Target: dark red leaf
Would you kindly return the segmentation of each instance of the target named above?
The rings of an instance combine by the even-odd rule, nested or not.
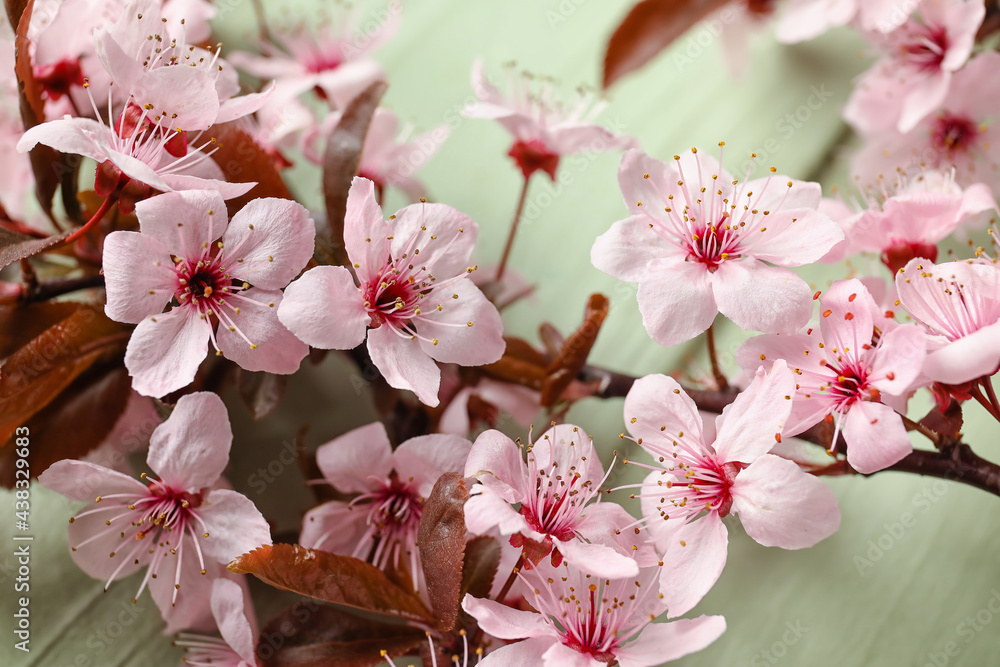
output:
[[[501,553],[501,546],[496,539],[488,535],[482,535],[473,538],[466,543],[460,598],[464,598],[466,593],[479,598],[488,598],[500,563]]]
[[[18,27],[21,18],[28,3],[26,0],[5,0],[5,8],[9,22],[11,26],[12,30],[16,31]]]
[[[940,407],[936,407],[927,414],[919,423],[924,426],[942,435],[953,437],[958,437],[963,426],[963,417],[961,405],[957,400],[951,400],[945,410],[941,411]]]
[[[386,662],[381,656],[383,649],[393,658],[410,652],[424,640],[425,634],[421,630],[403,625],[383,623],[360,618],[330,606],[309,602],[301,602],[284,610],[263,628],[257,648],[257,655],[263,667],[369,667]]]
[[[604,60],[603,87],[608,88],[623,76],[641,67],[667,47],[677,38],[713,11],[725,4],[729,0],[642,0],[633,7],[613,33],[608,43]]]
[[[328,139],[323,158],[323,190],[329,235],[323,234],[317,240],[318,258],[329,264],[349,265],[343,238],[347,198],[352,180],[358,171],[361,153],[372,117],[387,88],[386,82],[374,82],[347,105],[339,122]]]
[[[276,544],[263,546],[234,560],[229,566],[230,571],[240,574],[253,574],[269,585],[327,602],[386,616],[428,624],[435,622],[433,616],[416,595],[393,584],[380,569],[358,559],[287,544]]]
[[[273,412],[277,407],[284,394],[287,384],[287,376],[268,373],[247,371],[241,368],[237,372],[237,378],[236,382],[239,395],[253,416],[254,420],[258,420]]]
[[[100,308],[85,305],[62,321],[51,327],[10,356],[0,370],[0,442],[6,443],[16,428],[44,408],[75,380],[99,360],[112,358],[123,353],[129,334],[127,328],[108,319]]]
[[[44,238],[39,238],[14,232],[0,227],[0,270],[18,261],[35,255],[55,245],[67,237],[72,231]]]
[[[470,496],[463,477],[457,473],[450,472],[442,475],[436,482],[430,496],[425,500],[418,530],[418,546],[429,598],[440,630],[446,632],[453,628],[458,615],[461,598],[462,568],[464,561],[466,534],[464,505]]]
[[[38,336],[45,330],[68,317],[83,305],[77,302],[59,302],[49,301],[24,305],[8,305],[0,306],[0,359],[5,358]]]
[[[506,347],[503,355],[499,361],[480,367],[485,374],[496,379],[540,390],[546,374],[546,369],[550,363],[550,359],[522,339],[513,337],[504,337]]]
[[[592,294],[588,300],[583,323],[564,341],[558,357],[549,365],[542,388],[541,405],[545,407],[551,407],[583,368],[609,310],[609,301],[603,294]]]

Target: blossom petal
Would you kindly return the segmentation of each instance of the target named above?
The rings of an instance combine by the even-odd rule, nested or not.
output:
[[[805,281],[788,269],[768,266],[756,260],[723,261],[712,278],[712,290],[720,312],[742,329],[772,333],[794,333],[807,323],[812,312],[812,294]]]
[[[550,645],[548,649],[543,653],[541,663],[545,667],[603,667],[606,663],[598,660],[590,654],[579,651],[566,645],[561,642],[557,642]]]
[[[836,497],[825,482],[801,470],[794,462],[766,453],[737,475],[731,491],[733,496],[733,511],[737,513],[747,533],[761,545],[789,549],[809,548],[834,533],[840,525],[840,513]]]
[[[472,444],[467,438],[445,434],[430,434],[412,438],[401,444],[393,453],[392,467],[403,476],[413,479],[418,486],[420,495],[427,497],[440,476],[447,472],[463,473]]]
[[[447,205],[434,203],[417,203],[405,207],[396,213],[395,219],[390,222],[392,236],[391,253],[394,258],[400,258],[404,255],[418,255],[419,263],[427,267],[429,273],[442,277],[462,274],[470,265],[470,259],[478,234],[478,225],[467,215]]]
[[[513,509],[510,503],[506,501],[489,488],[483,488],[480,493],[471,496],[464,506],[466,525],[469,531],[475,534],[485,534],[495,527],[505,536],[528,531],[528,526],[522,515]]]
[[[375,474],[385,475],[391,466],[392,458],[391,445],[384,425],[380,422],[375,422],[353,429],[318,448],[316,454],[317,464],[326,479],[338,490],[343,493],[365,493],[371,489],[370,477]]]
[[[464,475],[468,477],[476,477],[480,483],[493,490],[510,503],[521,502],[525,496],[524,491],[524,481],[527,474],[527,466],[522,458],[521,449],[515,442],[498,430],[487,430],[477,437],[470,451],[465,464]]]
[[[389,255],[391,230],[390,224],[384,219],[382,211],[376,200],[373,181],[355,176],[349,191],[344,226],[344,240],[347,253],[362,282],[375,278],[377,273],[384,265]]]
[[[310,260],[314,250],[315,226],[306,209],[296,202],[277,198],[252,199],[233,218],[222,237],[225,255],[228,261],[223,262],[234,276],[260,288],[274,290],[284,288],[294,279]]]
[[[651,338],[663,346],[670,347],[691,339],[706,330],[713,322],[718,310],[704,265],[693,262],[685,262],[681,257],[658,258],[648,263],[646,276],[639,284],[637,299],[644,327]]]
[[[38,476],[38,482],[43,486],[73,500],[91,502],[99,495],[126,494],[135,494],[137,498],[148,494],[146,485],[138,480],[117,471],[92,463],[70,459],[64,459],[53,464]]]
[[[957,340],[928,355],[923,365],[923,372],[930,379],[948,384],[960,384],[994,372],[1000,364],[1000,320]]]
[[[237,582],[224,578],[218,578],[212,582],[211,609],[221,635],[228,645],[248,664],[255,664],[256,644],[253,629],[246,613],[247,603],[243,588]]]
[[[147,461],[148,465],[167,485],[193,493],[214,486],[228,462],[233,437],[226,407],[218,395],[210,392],[197,392],[180,398],[169,418],[155,429],[151,437]]]
[[[665,438],[671,441],[681,433],[688,434],[693,441],[703,442],[702,419],[694,402],[673,378],[660,374],[646,376],[635,381],[627,394],[624,404],[624,418],[628,432],[634,437],[655,443]]]
[[[893,395],[901,395],[908,391],[919,376],[924,365],[927,341],[927,337],[915,324],[905,324],[896,327],[882,336],[870,372],[870,381],[880,392]],[[996,345],[998,361],[1000,359],[1000,342]],[[1000,327],[994,334],[994,338],[1000,335]]]
[[[602,544],[589,543],[579,539],[565,540],[554,538],[553,541],[567,562],[577,569],[601,578],[619,578],[639,575],[639,568],[637,562],[632,558],[622,554],[610,547]]]
[[[704,649],[720,637],[726,631],[726,622],[723,616],[701,616],[693,619],[683,619],[662,623],[652,623],[643,628],[638,637],[615,650],[615,656],[622,667],[654,667]]]
[[[173,270],[173,263],[168,249],[156,238],[136,232],[116,231],[106,237],[103,250],[103,263],[107,296],[105,311],[108,317],[118,322],[137,323],[150,316],[159,314],[170,301],[177,286],[177,276]]]
[[[913,451],[912,444],[899,414],[887,405],[865,401],[857,401],[850,408],[844,418],[843,432],[848,451],[847,455],[848,463],[857,471],[864,474],[874,473],[896,463]]]
[[[784,360],[776,360],[770,370],[759,369],[750,385],[736,397],[732,403],[726,406],[716,421],[717,434],[714,446],[720,461],[750,463],[767,452],[778,442],[786,421],[791,413],[796,387],[795,377]]]
[[[102,162],[108,157],[97,139],[110,130],[93,119],[67,117],[39,124],[24,131],[16,146],[18,152],[26,153],[40,143],[65,153],[80,155]]]
[[[634,215],[628,218],[614,222],[609,230],[597,238],[591,250],[591,262],[596,268],[616,278],[630,282],[640,282],[647,273],[647,266],[651,261],[669,254],[674,250],[674,245],[659,235],[651,228],[648,216],[642,215]]]
[[[199,366],[207,354],[212,325],[193,308],[177,307],[164,314],[148,318],[139,323],[129,341],[125,356],[125,364],[132,379],[133,389],[142,395],[159,397],[185,386],[193,380]]]
[[[299,544],[303,547],[341,554],[352,554],[367,529],[368,513],[362,509],[341,501],[329,501],[309,510],[303,518]]]
[[[727,560],[728,532],[717,512],[712,510],[705,516],[678,528],[658,545],[664,550],[663,561],[672,565],[662,568],[660,576],[660,589],[668,608],[668,617],[672,618],[687,613],[701,600],[719,578]]]
[[[431,357],[426,354],[415,341],[403,338],[392,331],[390,326],[386,325],[369,331],[368,336],[368,349],[372,360],[390,386],[413,391],[421,402],[431,407],[435,407],[439,404],[438,393],[440,382],[440,370]]]
[[[189,258],[200,257],[204,243],[211,244],[222,236],[228,225],[228,216],[223,199],[217,192],[206,190],[190,190],[182,192],[170,192],[146,199],[136,204],[136,215],[139,221],[141,232],[158,240],[174,255]]]
[[[300,339],[313,347],[324,349],[352,349],[364,342],[370,318],[364,305],[364,297],[354,282],[354,278],[346,268],[337,266],[320,266],[309,270],[286,288],[283,299],[278,307],[278,320]]]
[[[203,539],[201,545],[205,555],[223,564],[227,564],[242,554],[250,552],[260,546],[272,544],[269,525],[251,500],[238,492],[226,489],[215,489],[206,496],[205,501],[197,511],[205,524],[209,537]]]
[[[768,215],[763,229],[767,230],[749,238],[754,243],[750,252],[758,259],[785,267],[799,266],[816,262],[825,255],[838,243],[844,240],[845,236],[840,226],[820,210],[800,209],[789,209],[787,204],[779,210]]]
[[[477,619],[480,628],[487,633],[499,639],[514,640],[524,638],[554,636],[555,632],[545,621],[541,614],[513,608],[492,600],[475,598],[467,593],[462,601],[462,608],[470,615]]]
[[[503,339],[503,324],[497,309],[467,277],[430,293],[421,308],[430,312],[417,320],[416,326],[420,334],[419,345],[425,354],[438,361],[466,366],[476,366],[494,362],[500,359],[507,345]]]
[[[278,290],[265,290],[252,288],[239,293],[240,299],[227,300],[226,305],[235,309],[222,308],[219,314],[220,324],[217,334],[217,341],[221,352],[244,369],[251,371],[261,371],[284,375],[294,373],[299,367],[302,360],[308,353],[308,345],[293,334],[278,319],[277,310],[282,300],[282,293]]]
[[[160,180],[167,190],[179,191],[206,190],[220,194],[224,200],[228,200],[245,195],[256,186],[258,182],[243,182],[231,183],[220,180],[207,178],[181,173],[160,174]]]

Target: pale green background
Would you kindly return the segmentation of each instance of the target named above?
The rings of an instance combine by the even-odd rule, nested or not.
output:
[[[1000,500],[970,488],[907,475],[882,474],[873,479],[831,479],[842,506],[842,530],[815,548],[799,553],[759,547],[733,521],[728,565],[720,581],[695,611],[727,616],[729,631],[711,647],[674,665],[930,665],[928,655],[956,641],[961,652],[948,663],[967,667],[996,664],[1000,646],[1000,617],[973,634],[959,634],[959,623],[985,608],[1000,586],[994,550],[1000,546]],[[773,139],[779,149],[762,164],[801,178],[824,178],[846,133],[838,117],[852,77],[865,66],[854,37],[845,31],[792,49],[761,40],[750,54],[745,77],[735,82],[724,67],[719,39],[704,31],[701,45],[690,36],[651,66],[618,86],[603,120],[638,138],[648,153],[664,158],[694,145],[710,147],[725,139],[731,168]],[[601,52],[612,25],[631,3],[594,0],[514,0],[494,1],[426,0],[406,4],[400,34],[375,55],[389,73],[388,105],[424,130],[446,121],[470,99],[469,70],[475,56],[483,56],[491,73],[509,59],[534,72],[556,76],[567,87],[598,82]],[[529,198],[529,215],[514,252],[514,265],[541,288],[536,300],[513,308],[504,315],[508,333],[531,337],[543,318],[566,330],[578,324],[586,296],[597,289],[611,296],[613,310],[591,358],[596,362],[636,374],[672,371],[685,355],[700,354],[700,341],[667,352],[649,340],[642,328],[631,285],[620,284],[590,267],[589,250],[594,238],[625,213],[616,182],[617,156],[604,155],[562,165],[573,181],[560,191],[536,180]],[[0,640],[0,664],[57,667],[72,665],[178,665],[180,653],[161,635],[162,623],[147,594],[129,615],[138,578],[115,583],[108,593],[76,569],[67,555],[65,523],[73,511],[62,499],[36,486],[32,492],[32,522],[35,534],[32,586],[33,639],[30,659],[12,650],[12,636],[6,628]],[[274,459],[303,423],[309,423],[311,447],[371,419],[371,411],[350,384],[350,367],[333,354],[317,369],[309,367],[297,376],[280,411],[257,425],[247,422],[245,410],[230,400],[237,436],[229,478],[285,530],[294,530],[308,495],[300,489],[298,471],[290,469],[262,496],[250,490],[248,479],[260,465]],[[434,160],[422,172],[434,198],[466,212],[481,224],[479,260],[484,266],[498,259],[520,180],[506,153],[509,137],[490,121],[462,121]],[[607,452],[621,445],[621,401],[584,401],[571,414]],[[227,49],[250,37],[253,27],[250,0],[229,0],[223,22]],[[823,86],[834,95],[788,138],[778,123]],[[967,438],[989,457],[1000,458],[995,425],[979,419],[966,427]],[[0,552],[0,600],[7,629],[12,606],[13,550],[4,546]],[[317,172],[296,167],[293,187],[311,205],[319,204]],[[1,492],[0,542],[10,545],[13,496]],[[893,545],[861,574],[855,562],[880,538]],[[303,15],[313,3],[268,3],[272,16]],[[883,535],[907,511],[917,518],[898,540]],[[846,272],[843,268],[807,274],[819,289]],[[730,359],[741,334],[726,328],[722,338],[723,359]],[[788,624],[809,630],[793,644],[783,644]],[[769,662],[761,653],[775,645],[782,657]],[[97,632],[121,635],[106,647]],[[704,360],[696,358],[696,372],[705,373]]]

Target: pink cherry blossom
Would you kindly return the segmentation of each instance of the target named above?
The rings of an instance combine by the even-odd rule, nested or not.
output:
[[[949,385],[956,385],[994,374],[1000,365],[1000,269],[995,260],[980,259],[960,261],[934,265],[929,261],[916,258],[896,274],[896,286],[901,304],[913,318],[925,328],[929,336],[927,357],[923,365],[923,373],[932,380]]]
[[[599,503],[600,487],[606,476],[590,437],[581,429],[571,424],[552,426],[536,441],[524,447],[496,430],[486,431],[475,440],[465,468],[465,476],[478,479],[465,506],[467,527],[474,533],[481,534],[497,526],[503,536],[511,536],[511,545],[522,549],[525,568],[532,568],[550,555],[553,564],[558,565],[563,559],[580,569],[601,577],[630,576],[636,573],[635,561],[598,542],[598,534],[608,515],[621,507],[608,503]],[[526,450],[526,460],[522,456],[522,449]]]
[[[289,31],[272,32],[273,44],[266,42],[260,44],[261,56],[243,52],[234,53],[231,57],[232,62],[249,73],[263,80],[273,80],[290,95],[296,96],[313,89],[335,108],[343,108],[359,93],[376,81],[383,80],[385,76],[381,67],[370,57],[371,53],[391,39],[397,31],[401,14],[401,3],[394,0],[377,19],[375,30],[371,31],[371,25],[362,25],[362,14],[348,5],[338,5],[339,16],[333,19],[326,18],[318,25],[301,25]]]
[[[411,438],[393,451],[383,423],[376,422],[355,429],[321,446],[317,451],[317,463],[326,481],[342,494],[357,494],[351,502],[329,501],[311,510],[305,515],[300,542],[302,546],[369,560],[379,568],[398,567],[401,559],[405,559],[410,573],[420,573],[419,554],[416,544],[417,532],[425,498],[429,496],[439,477],[446,472],[462,472],[472,444],[464,438],[452,435],[434,434]]]
[[[540,168],[554,181],[560,157],[586,150],[593,152],[612,152],[628,148],[634,144],[633,140],[619,135],[604,127],[594,124],[594,120],[607,104],[603,102],[595,103],[595,95],[580,91],[575,99],[568,102],[560,101],[549,80],[536,80],[532,75],[516,73],[511,67],[507,74],[508,94],[504,95],[486,79],[482,61],[478,59],[472,66],[472,87],[479,101],[466,107],[462,112],[467,117],[495,120],[512,135],[515,141],[509,152],[527,179]]]
[[[313,254],[314,225],[306,210],[295,202],[273,198],[252,200],[228,222],[223,197],[215,191],[191,191],[164,194],[141,202],[135,206],[141,232],[114,231],[105,240],[103,261],[107,292],[106,315],[117,321],[137,324],[124,357],[136,391],[144,395],[162,396],[191,382],[210,345],[247,370],[286,374],[294,372],[309,349],[280,324],[275,311],[282,300],[281,289],[301,271]]]
[[[482,421],[493,427],[499,416],[497,412],[502,410],[512,416],[518,424],[527,427],[538,413],[540,404],[540,394],[532,389],[483,377],[474,385],[463,385],[449,401],[438,422],[438,430],[443,433],[450,433],[466,436],[476,425],[475,421]]]
[[[495,601],[465,596],[462,605],[464,610],[475,618],[483,631],[502,640],[525,640],[496,649],[482,660],[483,667],[514,665],[543,665],[547,667],[599,667],[616,661],[622,667],[653,667],[703,649],[712,643],[725,631],[726,623],[721,616],[708,616],[661,623],[650,623],[668,607],[659,592],[658,579],[669,565],[654,562],[625,577],[600,577],[566,562],[560,568],[547,565],[519,574],[528,603],[535,612],[512,608]]]
[[[822,481],[802,471],[792,462],[768,452],[781,438],[791,411],[796,379],[780,359],[769,371],[759,370],[750,384],[716,420],[716,437],[709,443],[697,407],[673,378],[653,374],[636,381],[626,398],[624,411],[627,431],[655,461],[652,465],[635,464],[652,470],[641,486],[642,513],[667,565],[662,569],[659,585],[671,618],[691,610],[719,578],[727,558],[728,534],[722,518],[731,513],[738,514],[747,533],[760,544],[791,549],[808,548],[832,534],[839,527],[840,515],[835,496]]]
[[[887,33],[902,25],[907,19],[910,13],[920,4],[920,0],[905,3],[898,0],[790,0],[782,10],[775,35],[780,42],[794,43],[812,39],[835,27],[842,26],[854,21],[863,31]]]
[[[185,648],[184,666],[192,667],[257,667],[256,651],[257,635],[254,612],[245,586],[226,578],[219,578],[212,581],[210,600],[211,611],[221,637],[190,633],[181,633],[173,644]]]
[[[206,600],[205,576],[218,577],[232,559],[270,541],[269,525],[250,500],[241,494],[222,487],[221,473],[229,461],[232,433],[224,404],[215,394],[200,392],[180,398],[170,418],[152,433],[147,461],[153,475],[142,474],[144,483],[118,472],[81,461],[65,460],[55,463],[39,476],[39,483],[72,499],[92,503],[70,520],[69,539],[73,561],[90,576],[110,582],[145,569],[136,599],[147,586],[168,624],[168,628],[187,627]]]
[[[471,366],[491,363],[500,358],[505,347],[499,313],[468,277],[475,267],[468,264],[478,231],[477,224],[460,212],[444,204],[421,203],[406,207],[386,221],[375,198],[373,182],[356,176],[349,193],[344,234],[346,248],[360,287],[348,269],[332,265],[313,268],[289,286],[277,313],[280,320],[294,334],[313,347],[325,349],[351,349],[366,341],[372,361],[392,387],[413,390],[424,404],[437,406],[440,372],[435,361]]]
[[[821,198],[820,186],[774,175],[740,185],[713,159],[693,151],[669,164],[656,160],[636,149],[625,153],[619,169],[619,183],[631,216],[612,225],[611,229],[596,240],[591,252],[591,262],[599,269],[622,280],[639,283],[638,302],[646,331],[659,343],[669,347],[690,339],[709,328],[719,311],[743,329],[790,334],[806,323],[811,312],[811,291],[804,281],[787,268],[816,261],[844,237],[837,225],[817,209]]]
[[[400,131],[398,117],[392,112],[383,108],[377,108],[373,116],[364,143],[358,170],[359,175],[372,181],[378,194],[390,187],[400,188],[413,202],[426,192],[426,186],[412,174],[429,161],[448,137],[450,130],[447,124],[440,125],[423,134],[411,138],[413,127],[409,126]],[[306,132],[303,138],[303,153],[313,164],[322,165],[323,156],[326,140],[339,122],[342,115],[338,112],[333,112],[319,125]]]
[[[1000,78],[993,76],[1000,66],[1000,54],[989,50],[976,56],[952,76],[947,95],[941,105],[906,134],[888,130],[865,137],[866,144],[855,156],[852,168],[861,183],[872,183],[899,171],[912,174],[927,168],[945,170],[954,167],[956,182],[964,187],[980,181],[989,186],[996,196],[1000,191],[1000,126],[993,122],[1000,99]]]
[[[882,197],[869,196],[868,209],[856,213],[848,212],[839,222],[847,235],[845,241],[833,249],[825,261],[839,261],[848,255],[861,252],[879,253],[884,264],[894,273],[914,257],[922,257],[935,262],[938,253],[937,244],[962,226],[964,222],[980,213],[997,209],[996,200],[986,185],[979,183],[973,184],[964,189],[955,183],[953,171],[927,170],[911,180],[900,174],[894,186],[882,192]]]
[[[985,14],[985,6],[976,0],[925,0],[914,15],[902,26],[883,36],[876,32],[872,36],[886,55],[861,77],[844,109],[844,118],[861,132],[868,134],[894,128],[904,133],[910,131],[925,117],[945,103],[953,73],[963,66],[970,57],[977,32]]]
[[[789,336],[759,336],[749,340],[737,351],[737,360],[748,374],[762,365],[767,368],[776,363],[788,364],[795,372],[794,406],[785,430],[787,436],[800,433],[830,414],[836,418],[836,434],[843,430],[849,464],[861,473],[871,473],[893,465],[913,450],[901,417],[887,402],[895,403],[893,397],[904,397],[920,374],[926,345],[923,334],[914,325],[899,325],[880,309],[866,287],[857,279],[835,282],[820,300],[821,316],[819,328]]]

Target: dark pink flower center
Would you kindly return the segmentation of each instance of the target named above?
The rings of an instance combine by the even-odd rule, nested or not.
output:
[[[50,100],[56,101],[69,94],[73,86],[83,86],[84,80],[79,58],[65,59],[53,64],[35,67],[35,79],[42,87]]]
[[[740,235],[726,225],[728,218],[724,218],[719,224],[701,228],[695,231],[687,244],[688,255],[687,260],[703,263],[710,272],[715,272],[724,260],[740,258]]]
[[[976,143],[981,131],[977,123],[968,117],[952,115],[945,113],[938,117],[934,122],[931,134],[931,142],[933,147],[942,154],[950,156],[959,153],[969,153]],[[939,158],[939,162],[945,161]]]
[[[424,501],[412,479],[401,481],[394,471],[390,477],[380,482],[373,491],[356,497],[351,503],[351,507],[367,509],[367,531],[359,543],[354,556],[369,560],[378,567],[397,566],[400,554],[410,554],[411,560],[416,558],[416,537]]]
[[[947,31],[942,27],[923,26],[914,33],[911,38],[903,45],[902,50],[907,61],[921,71],[933,72],[940,69],[949,45]]]
[[[559,154],[553,153],[542,141],[535,139],[526,142],[521,140],[516,141],[508,152],[522,172],[525,179],[529,178],[535,171],[541,170],[548,174],[554,182],[560,158]]]

